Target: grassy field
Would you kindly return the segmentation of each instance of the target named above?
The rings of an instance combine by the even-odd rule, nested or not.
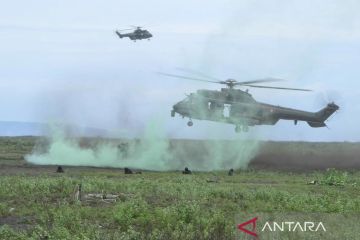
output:
[[[8,138],[0,140],[0,163],[2,169],[0,179],[0,239],[237,239],[244,239],[236,227],[241,214],[262,216],[281,213],[312,213],[331,214],[345,218],[352,214],[359,215],[360,211],[359,185],[360,181],[360,172],[337,170],[298,172],[294,173],[263,170],[237,170],[233,176],[228,176],[226,171],[210,172],[195,172],[191,175],[184,175],[179,172],[144,172],[140,174],[126,175],[119,169],[92,168],[86,167],[64,167],[65,173],[55,173],[56,168],[52,166],[28,166],[22,161],[23,155],[30,152],[35,141],[31,138]],[[360,230],[355,226],[354,229],[335,231],[323,239],[356,239]],[[115,194],[120,196],[113,204],[102,201],[84,201],[88,193]],[[82,201],[76,200],[73,195],[78,184],[82,184]],[[276,239],[320,239],[286,234]],[[315,179],[317,184],[307,184]],[[261,239],[275,239],[262,237]]]

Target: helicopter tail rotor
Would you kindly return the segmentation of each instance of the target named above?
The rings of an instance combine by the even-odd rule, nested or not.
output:
[[[308,125],[315,128],[322,127],[327,127],[326,123],[324,122],[326,121],[335,113],[339,110],[339,106],[337,105],[333,102],[327,104],[327,106],[315,113],[315,117],[318,119],[315,121],[307,121]]]
[[[337,105],[333,102],[327,104],[327,106],[321,110],[316,113],[317,116],[323,121],[327,120],[330,116],[338,110],[339,110],[339,106]]]
[[[336,102],[343,106],[345,105],[341,95],[338,91],[332,90],[326,90],[318,93],[315,98],[315,104],[314,102],[315,107],[319,107],[332,102]]]

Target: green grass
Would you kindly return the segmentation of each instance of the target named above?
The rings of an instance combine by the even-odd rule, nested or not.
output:
[[[65,174],[52,173],[55,169],[24,166],[23,156],[31,152],[36,142],[44,139],[26,138],[0,138],[0,239],[121,239],[235,239],[239,233],[236,227],[238,215],[255,216],[265,216],[273,214],[308,213],[324,213],[326,221],[338,223],[341,218],[352,228],[337,231],[322,239],[356,239],[352,229],[357,229],[358,219],[350,221],[350,214],[360,215],[360,203],[359,194],[360,172],[331,169],[327,171],[303,173],[278,172],[257,170],[237,171],[234,176],[228,176],[225,171],[206,173],[197,171],[192,175],[183,175],[179,172],[142,172],[144,174],[124,175],[122,170],[87,168],[74,168],[64,167]],[[111,204],[102,202],[92,203],[75,201],[73,195],[75,187],[81,183],[84,193],[109,193],[121,195],[117,202]],[[297,239],[320,239],[313,237],[303,237],[295,235]],[[291,237],[271,238],[268,239],[295,239]],[[314,185],[306,184],[314,180],[318,183]],[[352,144],[343,146],[352,148]],[[336,214],[335,218],[328,214]]]
[[[342,186],[330,186],[323,180],[328,180],[328,173],[296,174],[256,171],[237,172],[235,176],[226,176],[226,172],[215,172],[219,183],[206,181],[215,177],[213,173],[196,173],[192,175],[183,175],[177,172],[164,173],[146,172],[140,175],[124,175],[122,171],[116,172],[71,169],[64,174],[52,174],[37,176],[14,175],[0,177],[0,216],[5,219],[11,217],[18,219],[25,227],[16,230],[16,224],[0,227],[0,239],[45,239],[45,235],[52,239],[234,239],[236,231],[234,216],[244,212],[255,213],[294,212],[316,212],[345,214],[360,211],[360,200],[358,196],[359,173],[348,174]],[[82,183],[84,193],[104,193],[123,194],[115,204],[101,203],[81,203],[73,201],[73,193],[75,186]],[[307,185],[306,183],[315,179],[325,184]],[[16,210],[9,211],[12,207]]]
[[[0,163],[5,164],[3,163],[10,164],[11,164],[12,160],[14,162],[22,160],[24,155],[31,152],[35,143],[37,140],[37,138],[31,137],[0,137]]]

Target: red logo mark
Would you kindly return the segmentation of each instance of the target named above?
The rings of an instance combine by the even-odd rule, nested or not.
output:
[[[246,233],[255,237],[257,237],[258,236],[255,231],[256,226],[256,222],[258,218],[256,217],[252,219],[243,223],[242,223],[237,226],[239,230],[240,230]],[[252,229],[251,231],[243,227],[250,224],[252,224]]]

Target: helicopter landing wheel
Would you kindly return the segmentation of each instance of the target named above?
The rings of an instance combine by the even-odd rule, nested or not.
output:
[[[248,132],[249,131],[249,127],[246,125],[245,124],[242,128],[242,129],[244,132]]]
[[[171,112],[171,117],[174,117],[175,115],[175,111],[173,109]]]
[[[190,122],[189,120],[187,124],[189,127],[193,126],[193,122],[190,120]]]
[[[237,133],[241,132],[241,130],[240,126],[236,126],[235,129],[236,134]]]

